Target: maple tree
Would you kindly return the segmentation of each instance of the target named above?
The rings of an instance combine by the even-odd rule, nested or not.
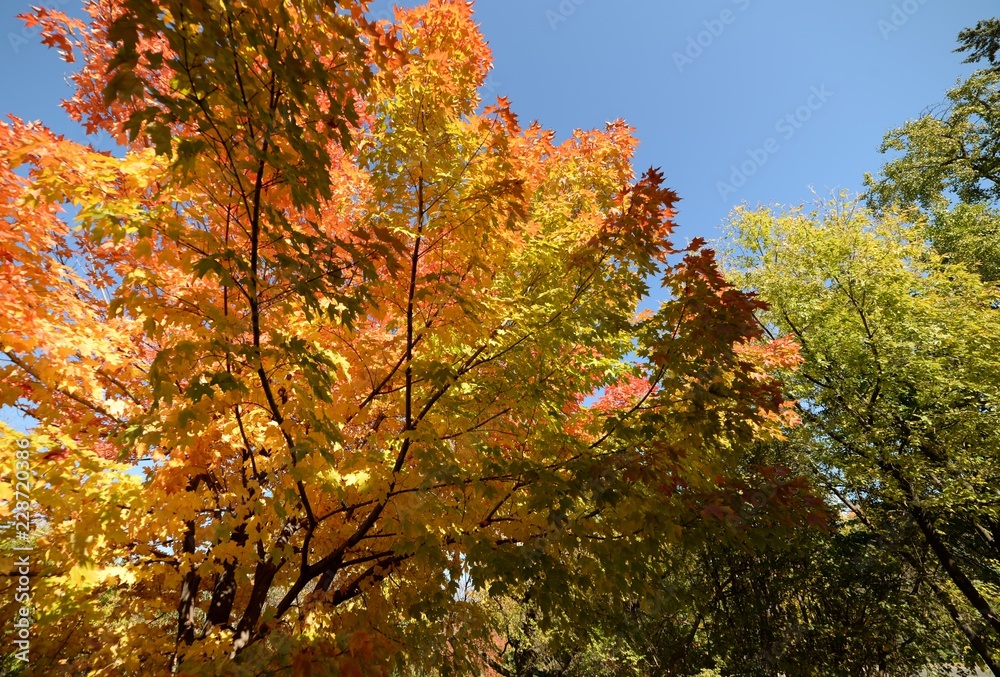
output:
[[[362,1],[260,0],[253,2],[106,0],[87,4],[88,23],[42,8],[24,17],[69,59],[83,59],[67,111],[90,131],[110,134],[122,152],[103,153],[17,119],[0,126],[0,282],[4,300],[0,404],[19,408],[37,423],[25,434],[5,428],[0,445],[5,472],[13,472],[19,439],[32,447],[34,670],[117,675],[147,671],[240,674],[266,664],[314,674],[384,673],[392,664],[479,666],[491,634],[485,608],[456,594],[464,580],[489,596],[529,586],[543,613],[573,611],[566,585],[614,594],[642,594],[650,561],[694,523],[718,522],[739,530],[748,510],[773,503],[808,520],[820,512],[801,481],[771,467],[744,478],[734,461],[748,444],[777,437],[794,418],[770,372],[798,361],[789,345],[764,343],[752,313],[760,304],[725,281],[702,241],[677,249],[670,240],[676,196],[654,169],[637,178],[630,166],[636,140],[622,121],[562,141],[536,123],[523,128],[504,98],[482,108],[478,93],[491,62],[466,2],[437,0],[373,25]],[[654,311],[636,312],[657,275],[668,298]],[[0,515],[11,516],[11,486],[2,485]],[[6,621],[17,610],[5,592],[0,616]]]

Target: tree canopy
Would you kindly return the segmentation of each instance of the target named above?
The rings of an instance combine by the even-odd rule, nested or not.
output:
[[[31,447],[32,671],[54,674],[258,674],[265,666],[301,674],[382,674],[405,665],[473,671],[494,653],[490,620],[483,607],[458,594],[463,585],[493,596],[528,586],[546,618],[561,613],[585,622],[564,592],[567,586],[616,596],[643,596],[655,553],[713,519],[740,529],[739,510],[780,505],[785,521],[820,521],[821,510],[796,478],[760,467],[753,476],[736,476],[737,460],[750,443],[777,438],[792,416],[770,371],[796,361],[795,351],[764,344],[753,314],[759,303],[724,280],[704,242],[679,249],[670,242],[675,196],[656,169],[636,176],[631,163],[636,139],[622,121],[562,141],[536,123],[523,128],[507,101],[480,102],[478,91],[490,66],[490,53],[464,2],[440,1],[397,13],[394,23],[368,23],[362,2],[215,2],[91,3],[88,23],[42,8],[25,18],[81,66],[67,110],[90,130],[109,133],[124,149],[116,156],[55,136],[42,125],[15,120],[0,127],[3,334],[2,401],[38,421],[27,435],[4,429],[2,463],[14,473],[23,446]],[[638,313],[654,275],[669,295],[654,311]],[[5,591],[1,617],[11,620],[21,606]],[[4,484],[4,515],[13,515],[13,486]],[[10,519],[6,547],[23,542]]]
[[[960,33],[958,51],[982,67],[947,94],[947,102],[885,136],[886,163],[859,197],[841,193],[812,207],[736,207],[717,253],[700,238],[680,246],[674,233],[678,198],[660,169],[635,170],[636,132],[622,119],[559,139],[540,123],[522,124],[511,101],[482,96],[493,56],[465,0],[434,0],[375,21],[365,0],[105,0],[86,3],[86,20],[38,7],[21,18],[78,68],[65,109],[90,134],[113,140],[113,152],[58,136],[43,124],[10,117],[0,128],[0,405],[22,412],[20,430],[0,424],[1,620],[11,639],[0,665],[3,674],[130,675],[671,675],[902,676],[985,667],[1000,676],[1000,176],[998,25],[992,18]]]
[[[996,372],[1000,335],[992,306],[996,291],[961,263],[949,263],[929,246],[922,227],[890,214],[878,218],[854,201],[837,199],[815,212],[763,210],[739,212],[733,224],[732,278],[757,291],[770,307],[760,317],[774,335],[792,334],[802,351],[803,366],[785,378],[804,423],[792,440],[801,465],[813,468],[821,483],[848,509],[853,522],[874,534],[885,549],[914,569],[910,577],[915,592],[926,586],[929,599],[958,597],[966,611],[955,618],[980,656],[989,663],[1000,636],[995,597],[998,525],[1000,461],[995,452],[1000,378]],[[966,614],[978,619],[970,626]]]

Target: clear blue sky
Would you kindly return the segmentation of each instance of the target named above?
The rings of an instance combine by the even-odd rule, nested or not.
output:
[[[678,218],[681,238],[713,236],[734,205],[744,202],[797,204],[812,199],[810,188],[822,193],[837,187],[860,191],[863,172],[877,171],[883,161],[877,150],[884,134],[943,98],[945,91],[972,70],[954,50],[957,32],[1000,10],[996,0],[478,0],[475,15],[494,51],[495,69],[487,83],[492,95],[507,95],[524,123],[536,118],[563,138],[575,128],[591,128],[621,116],[634,126],[641,141],[636,167],[660,166],[683,199]],[[41,120],[59,132],[83,138],[57,105],[70,91],[64,80],[69,69],[13,16],[28,9],[29,2],[6,0],[0,10],[0,112]],[[31,0],[76,14],[80,0]],[[372,14],[386,14],[392,2],[374,0]]]
[[[576,127],[592,127],[621,116],[636,128],[640,143],[637,167],[660,166],[682,198],[678,218],[682,236],[713,236],[734,205],[744,202],[797,204],[812,199],[810,187],[821,193],[833,188],[860,190],[864,171],[876,172],[883,162],[878,150],[883,134],[943,99],[945,91],[973,69],[954,50],[958,31],[1000,12],[1000,2],[987,0],[653,0],[479,0],[476,13],[495,56],[494,84],[524,120],[537,119],[563,136]],[[756,172],[732,192],[718,182],[734,186],[732,167],[749,161]],[[746,152],[762,148],[762,165]],[[812,93],[826,88],[824,98]]]

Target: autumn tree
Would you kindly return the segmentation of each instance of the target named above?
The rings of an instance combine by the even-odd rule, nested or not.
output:
[[[649,585],[648,562],[698,517],[733,522],[754,491],[734,486],[739,449],[775,435],[791,414],[769,372],[795,362],[795,354],[759,342],[755,299],[727,284],[701,241],[679,250],[670,241],[676,197],[657,170],[633,174],[633,132],[621,121],[559,141],[537,123],[523,127],[504,99],[485,105],[478,96],[491,56],[465,2],[440,0],[397,13],[395,23],[370,24],[362,1],[106,0],[87,4],[87,23],[42,8],[24,17],[69,58],[82,60],[68,112],[91,132],[104,132],[121,144],[115,153],[100,152],[18,119],[0,126],[0,278],[4,300],[0,404],[16,407],[36,422],[27,433],[3,429],[3,471],[14,473],[19,445],[31,447],[33,670],[39,674],[257,673],[261,666],[304,674],[383,674],[392,666],[427,664],[476,671],[491,635],[484,608],[456,594],[461,584],[491,596],[529,585],[542,615],[582,619],[566,587],[635,597]],[[773,474],[760,481],[769,502],[810,512],[801,482]],[[655,311],[636,314],[654,275],[668,298]],[[11,484],[2,484],[7,550],[15,537]],[[5,625],[17,610],[8,591],[2,597]]]

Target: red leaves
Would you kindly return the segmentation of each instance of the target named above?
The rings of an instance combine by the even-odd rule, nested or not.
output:
[[[79,46],[81,42],[70,39],[73,34],[82,35],[86,29],[86,25],[82,21],[71,18],[62,12],[48,8],[31,6],[32,12],[18,15],[28,28],[39,27],[42,43],[50,47],[57,47],[61,55],[66,62],[71,63],[75,61],[73,50],[74,46]]]
[[[732,510],[728,506],[708,505],[702,509],[702,516],[707,519],[714,518],[721,522],[731,519],[734,515]]]
[[[794,416],[783,400],[780,384],[774,371],[794,368],[801,361],[796,343],[784,339],[768,343],[761,342],[763,332],[755,314],[767,307],[753,295],[731,285],[723,276],[717,264],[714,251],[705,247],[702,240],[694,239],[679,263],[667,269],[663,281],[672,296],[648,324],[657,330],[649,348],[651,362],[669,373],[678,387],[691,391],[696,400],[711,399],[713,407],[720,407],[733,413],[733,420],[795,424]]]
[[[620,206],[615,214],[607,219],[588,244],[590,248],[599,250],[605,255],[609,254],[622,261],[635,264],[646,274],[654,273],[657,262],[662,263],[673,250],[669,237],[675,226],[673,219],[675,212],[674,205],[680,199],[674,191],[664,186],[664,177],[661,171],[650,167],[639,181],[623,190],[618,198]]]
[[[66,447],[58,447],[49,451],[42,456],[42,459],[48,461],[60,461],[69,457],[70,453]]]
[[[342,677],[384,677],[387,673],[385,666],[381,664],[381,658],[388,650],[384,641],[365,631],[357,631],[350,634],[345,652],[336,642],[325,639],[310,642],[296,649],[291,661],[291,666],[294,674],[305,676],[330,674],[331,668]]]
[[[691,245],[681,264],[673,269],[670,284],[680,298],[689,302],[685,304],[691,316],[691,339],[700,343],[709,354],[721,351],[728,356],[737,343],[760,337],[761,330],[754,317],[754,312],[767,307],[751,294],[741,291],[728,283],[719,270],[714,250],[702,247],[700,242]]]
[[[614,411],[623,411],[634,405],[651,391],[651,385],[647,379],[628,374],[616,384],[606,387],[601,397],[591,406],[594,410],[603,413],[608,413]]]

